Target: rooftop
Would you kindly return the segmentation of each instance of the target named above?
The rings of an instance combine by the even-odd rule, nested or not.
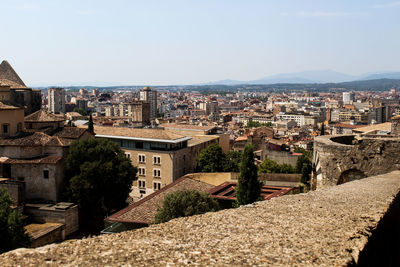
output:
[[[153,222],[158,209],[162,204],[164,197],[168,194],[180,190],[184,190],[193,189],[201,191],[206,192],[214,186],[203,182],[191,179],[184,176],[181,178],[146,197],[130,205],[124,209],[114,214],[107,218],[107,220],[112,221],[125,222],[143,224],[149,224]]]
[[[8,62],[4,60],[0,65],[0,85],[4,85],[9,86],[12,88],[26,88],[26,86],[22,80]]]
[[[10,105],[5,104],[2,102],[0,102],[0,110],[16,110],[21,109],[21,110],[24,108],[17,107]]]
[[[374,266],[386,266],[398,258],[398,240],[388,241],[398,236],[399,232],[395,219],[394,212],[399,212],[399,197],[394,198],[400,192],[400,170],[387,174],[371,177],[303,194],[284,196],[234,209],[223,210],[190,217],[174,219],[166,223],[116,234],[103,235],[79,240],[71,240],[35,249],[19,249],[0,255],[0,261],[3,266],[61,266],[91,266],[95,265],[108,266],[133,265],[138,266],[194,265],[207,266],[241,266],[245,265],[274,266],[344,266],[369,263]],[[382,231],[386,227],[387,231]]]
[[[178,134],[174,133],[170,131],[162,129],[151,129],[135,128],[113,127],[98,126],[94,126],[94,130],[96,134],[96,137],[111,137],[124,139],[152,141],[167,142],[173,142],[173,143],[177,142],[186,141],[191,138]]]
[[[203,126],[187,124],[168,123],[163,123],[165,124],[161,124],[158,126],[164,128],[168,129],[191,130],[205,131],[209,131],[217,127],[215,126]]]
[[[25,117],[25,122],[31,123],[32,122],[61,122],[65,120],[63,116],[53,114],[43,109],[41,109]]]

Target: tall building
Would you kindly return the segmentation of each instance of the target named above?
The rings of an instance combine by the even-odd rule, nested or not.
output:
[[[142,101],[146,101],[150,103],[150,119],[155,119],[157,116],[157,91],[153,90],[149,87],[144,87],[139,93],[139,99]]]
[[[49,111],[53,113],[65,113],[65,93],[64,88],[50,88],[48,91],[48,95]]]
[[[347,104],[352,102],[353,100],[354,102],[355,94],[352,92],[343,92],[343,96],[342,96],[344,104]]]

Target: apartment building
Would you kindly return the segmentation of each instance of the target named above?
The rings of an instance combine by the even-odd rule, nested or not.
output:
[[[305,125],[305,117],[304,115],[296,114],[290,114],[280,113],[276,115],[276,118],[279,120],[285,120],[287,121],[292,120],[296,122],[298,127],[299,125],[300,127]]]
[[[157,116],[157,91],[153,90],[149,87],[144,87],[139,93],[139,100],[149,102],[150,104],[150,119],[155,119]]]
[[[130,158],[132,164],[138,168],[138,180],[133,183],[131,196],[136,200],[146,196],[158,190],[171,183],[182,176],[195,170],[197,157],[202,149],[213,143],[219,143],[220,136],[214,135],[203,135],[191,136],[183,135],[167,130],[159,128],[151,129],[111,127],[95,126],[94,130],[96,134],[96,138],[106,138],[116,143],[125,151],[126,157]]]
[[[50,88],[48,91],[48,99],[49,111],[53,113],[64,113],[66,112],[65,103],[65,93],[64,88]]]

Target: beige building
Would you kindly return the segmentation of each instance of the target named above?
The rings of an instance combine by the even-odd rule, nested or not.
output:
[[[175,133],[171,131],[159,128],[155,129],[147,129],[108,127],[95,126],[94,130],[97,138],[106,138],[116,143],[124,150],[127,157],[131,159],[133,165],[138,168],[138,180],[133,183],[131,195],[135,200],[152,193],[171,183],[180,177],[195,170],[197,157],[202,149],[213,143],[219,143],[221,136],[213,135],[207,135],[187,136]]]
[[[24,129],[24,110],[25,109],[5,104],[1,102],[0,103],[0,137],[3,137],[14,136],[23,131]]]

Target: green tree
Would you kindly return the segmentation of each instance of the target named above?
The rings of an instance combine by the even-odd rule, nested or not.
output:
[[[202,150],[199,155],[197,159],[197,165],[196,170],[199,172],[220,172],[224,171],[224,165],[226,161],[226,157],[222,150],[222,148],[218,145],[216,144],[212,144]]]
[[[87,114],[87,111],[82,108],[75,108],[74,107],[73,112],[76,112],[82,115],[83,116],[87,116],[88,112]]]
[[[295,168],[288,164],[282,163],[284,164],[279,164],[275,161],[267,158],[259,165],[259,172],[262,173],[295,173]]]
[[[166,222],[172,219],[182,217],[190,216],[198,214],[202,214],[206,212],[219,210],[219,206],[218,202],[211,198],[209,194],[197,191],[198,190],[184,190],[180,191],[173,192],[165,196],[162,207],[159,210],[155,217],[155,223],[159,223]]]
[[[307,186],[307,188],[310,184],[310,179],[311,179],[310,175],[312,170],[311,168],[311,164],[305,163],[303,163],[301,181],[301,183]]]
[[[21,247],[25,247],[29,246],[31,242],[29,236],[26,234],[22,220],[22,216],[17,209],[12,209],[11,207],[12,201],[8,193],[5,189],[0,189],[0,246],[0,253]]]
[[[94,129],[93,122],[92,114],[90,113],[88,125],[88,130],[93,133],[94,133]]]
[[[296,173],[302,173],[303,165],[306,164],[308,165],[306,166],[311,166],[311,161],[309,156],[305,154],[303,154],[297,158],[296,167]],[[310,168],[312,167],[307,167]]]
[[[227,172],[239,172],[239,167],[241,160],[242,153],[238,151],[229,151],[226,155],[226,159],[224,165],[224,171]]]
[[[137,179],[136,175],[137,169],[133,167],[130,161],[125,155],[118,145],[106,139],[92,139],[75,142],[70,146],[69,152],[66,158],[66,172],[67,180],[66,195],[70,201],[77,203],[87,222],[98,223],[97,227],[102,227],[103,219],[105,215],[122,208],[126,205],[126,200],[131,189],[132,182]]]
[[[244,149],[240,166],[240,173],[238,179],[238,183],[236,188],[236,192],[237,204],[240,205],[249,204],[259,200],[261,191],[261,184],[258,180],[257,167],[254,162],[254,156],[253,147],[251,144],[247,144]]]

